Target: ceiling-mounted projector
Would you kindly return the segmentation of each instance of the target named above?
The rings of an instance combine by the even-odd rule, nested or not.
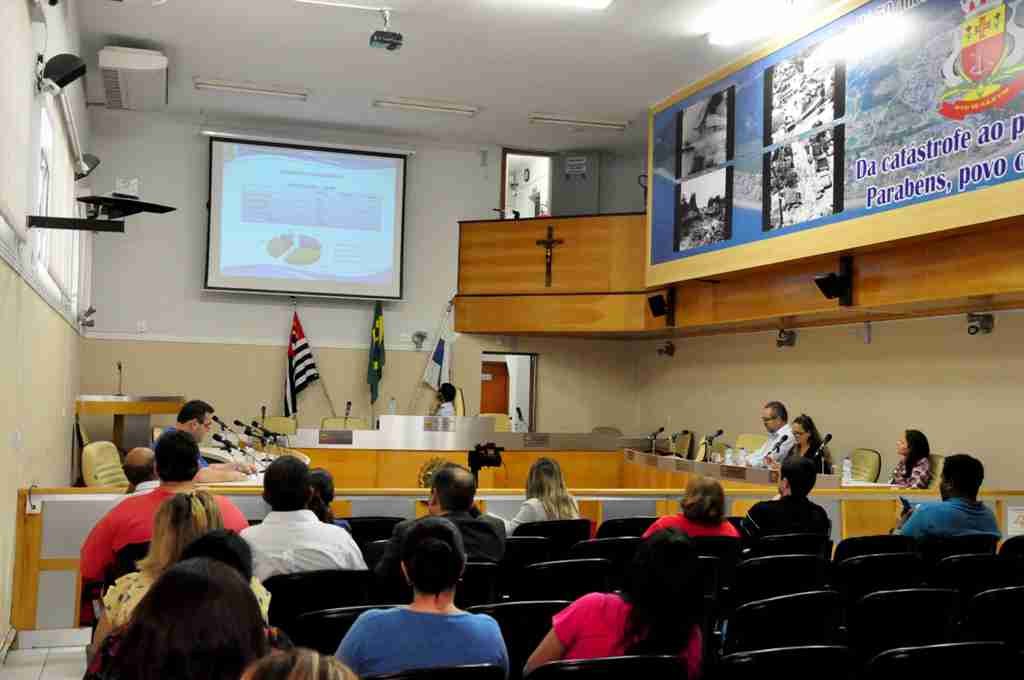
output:
[[[108,109],[147,111],[164,109],[168,101],[168,82],[167,78],[168,58],[160,52],[151,50],[112,46],[108,46],[99,51],[99,65]]]

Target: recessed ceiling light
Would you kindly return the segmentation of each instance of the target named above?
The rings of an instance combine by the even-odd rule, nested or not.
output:
[[[469,117],[475,116],[480,111],[479,107],[434,100],[423,100],[404,98],[394,98],[390,99],[378,99],[373,101],[373,106],[379,108],[428,112],[451,114]]]
[[[369,11],[392,11],[391,7],[376,6],[364,4],[344,2],[340,0],[295,0],[295,2],[302,4],[318,5],[350,9]]]
[[[260,86],[249,83],[197,78],[194,81],[194,87],[198,90],[219,91],[232,93],[278,97],[306,101],[309,96],[309,91],[304,89],[284,89]]]
[[[588,119],[580,119],[554,114],[532,113],[529,118],[530,123],[556,125],[580,128],[589,128],[619,131],[623,131],[629,126],[628,122]]]

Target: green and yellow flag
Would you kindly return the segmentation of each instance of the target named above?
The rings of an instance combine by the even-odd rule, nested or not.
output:
[[[371,343],[369,351],[368,373],[367,378],[371,394],[371,404],[377,401],[379,394],[379,384],[382,379],[385,360],[384,333],[384,322],[381,302],[376,302],[373,321],[371,328]]]

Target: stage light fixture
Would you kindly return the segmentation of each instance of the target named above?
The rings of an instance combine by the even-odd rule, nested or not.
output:
[[[853,259],[849,256],[841,256],[839,263],[839,273],[832,272],[815,276],[814,281],[821,292],[827,299],[838,299],[839,306],[853,306]]]

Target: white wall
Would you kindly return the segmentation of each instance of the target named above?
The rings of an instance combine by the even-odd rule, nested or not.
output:
[[[603,214],[629,212],[643,212],[646,208],[643,198],[643,191],[637,180],[638,176],[647,172],[647,163],[646,150],[640,149],[633,152],[605,152],[601,154],[601,166],[599,200],[599,212]]]
[[[518,180],[518,186],[514,196],[511,187],[506,188],[507,201],[509,210],[518,210],[523,218],[535,217],[533,202],[530,197],[536,187],[541,196],[541,207],[545,214],[550,214],[551,194],[550,169],[552,161],[549,157],[527,156],[510,156],[508,162],[509,174],[514,173]],[[529,169],[530,177],[529,182],[523,182],[523,169]]]
[[[289,326],[291,304],[288,298],[202,292],[206,252],[209,157],[208,139],[199,135],[199,120],[160,115],[92,109],[96,152],[103,160],[92,183],[100,191],[113,190],[115,176],[140,177],[142,199],[175,206],[177,211],[164,215],[141,215],[129,218],[125,235],[104,235],[95,242],[93,301],[98,310],[92,337],[141,340],[158,339],[284,344]],[[407,167],[404,282],[404,302],[385,303],[386,342],[390,346],[407,346],[410,333],[422,329],[433,335],[445,305],[456,289],[458,219],[488,219],[499,200],[500,151],[490,148],[487,167],[482,167],[479,147],[444,146],[369,135],[297,128],[274,129],[279,136],[302,140],[411,148],[416,150]],[[300,315],[313,347],[361,347],[367,345],[373,305],[362,301],[299,300]],[[137,333],[139,321],[146,324],[147,332]]]

